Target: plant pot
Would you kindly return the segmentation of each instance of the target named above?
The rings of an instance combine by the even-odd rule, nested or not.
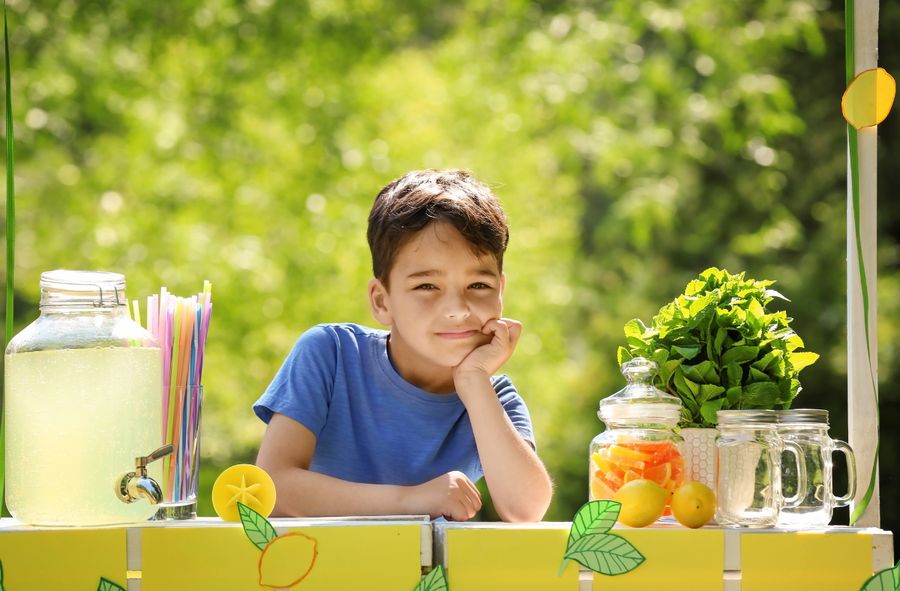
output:
[[[685,442],[685,451],[684,456],[686,481],[700,481],[712,490],[716,490],[716,477],[717,461],[716,438],[718,434],[717,428],[683,428],[680,433]]]

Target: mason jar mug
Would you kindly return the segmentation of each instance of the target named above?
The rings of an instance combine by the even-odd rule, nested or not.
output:
[[[777,417],[774,410],[733,410],[717,412],[719,435],[717,442],[718,471],[716,484],[717,504],[716,520],[720,525],[744,527],[772,527],[777,524],[782,507],[795,506],[801,502],[800,494],[784,499],[782,491],[782,452],[792,454],[800,489],[806,489],[806,476],[801,446],[792,441],[783,441],[777,432]]]
[[[799,498],[798,504],[784,507],[780,514],[779,525],[794,526],[827,526],[831,521],[833,509],[849,505],[856,493],[857,479],[854,451],[846,442],[830,438],[828,434],[828,411],[816,409],[791,409],[778,412],[778,432],[783,441],[796,443],[801,449],[806,475],[806,486],[800,490],[797,486],[797,476],[790,465],[784,466],[783,487],[787,490],[795,490]],[[847,493],[842,496],[835,496],[833,490],[833,455],[836,451],[845,455],[847,468]]]

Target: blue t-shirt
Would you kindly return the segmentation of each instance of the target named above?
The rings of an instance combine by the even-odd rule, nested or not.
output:
[[[267,424],[274,413],[282,414],[306,426],[317,438],[310,470],[349,481],[378,484],[417,485],[453,470],[461,471],[475,483],[483,475],[468,414],[457,394],[432,394],[404,380],[392,365],[387,350],[388,332],[347,323],[317,325],[301,335],[271,384],[253,407],[256,414]],[[507,376],[499,375],[491,380],[500,402],[515,428],[534,447],[531,421],[526,405]]]

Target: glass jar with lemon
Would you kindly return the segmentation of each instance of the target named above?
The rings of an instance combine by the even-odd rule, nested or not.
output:
[[[681,403],[677,398],[654,387],[651,382],[657,371],[656,362],[640,357],[624,363],[621,369],[628,385],[600,402],[598,415],[608,428],[593,439],[590,445],[589,500],[614,499],[622,487],[633,481],[651,481],[669,493],[674,492],[684,481],[683,439],[674,431],[681,414]],[[666,506],[665,515],[670,514],[670,508]]]

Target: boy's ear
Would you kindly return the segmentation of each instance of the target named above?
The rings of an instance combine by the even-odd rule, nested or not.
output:
[[[392,326],[392,316],[390,312],[388,298],[388,290],[378,278],[372,278],[368,285],[368,294],[370,306],[373,315],[378,322],[385,326]]]

